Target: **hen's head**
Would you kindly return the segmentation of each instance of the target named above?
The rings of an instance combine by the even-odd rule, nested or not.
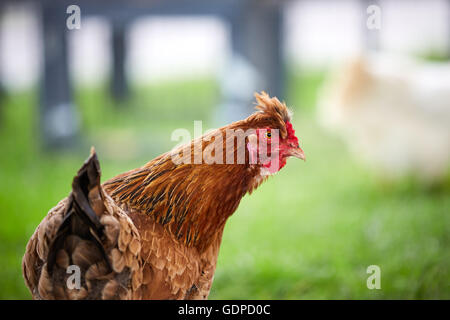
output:
[[[247,149],[249,153],[249,160],[251,164],[260,165],[264,174],[272,174],[278,171],[285,166],[287,158],[293,156],[305,161],[305,156],[303,151],[300,146],[299,141],[295,134],[295,131],[291,122],[291,113],[285,104],[281,102],[275,97],[271,98],[267,93],[261,91],[261,94],[255,94],[257,105],[256,107],[257,111],[245,120],[242,125],[247,129],[253,129],[255,132],[248,136]]]

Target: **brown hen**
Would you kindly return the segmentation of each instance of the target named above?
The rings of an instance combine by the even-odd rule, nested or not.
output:
[[[188,144],[159,156],[142,167],[129,171],[100,184],[100,167],[94,150],[73,180],[72,192],[47,214],[30,239],[23,260],[23,272],[26,284],[30,290],[34,299],[206,299],[211,288],[224,227],[226,220],[237,208],[243,195],[251,192],[270,175],[281,169],[289,156],[305,159],[293,129],[289,111],[285,104],[263,92],[256,95],[257,103],[256,112],[247,118],[216,130]],[[230,135],[229,132],[245,132],[240,144],[238,135]],[[183,161],[174,161],[176,155],[184,155]],[[267,157],[261,156],[261,149],[267,150]],[[267,148],[261,148],[264,143]]]

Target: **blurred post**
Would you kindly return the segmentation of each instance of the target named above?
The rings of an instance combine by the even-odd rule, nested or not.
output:
[[[3,108],[4,100],[6,96],[6,91],[3,85],[2,81],[0,81],[0,127],[2,126],[3,118]],[[4,9],[2,5],[0,5],[0,24],[1,24],[3,19]],[[2,74],[2,70],[0,70],[0,74]],[[1,64],[0,66],[1,68]]]
[[[450,1],[446,1],[447,6],[446,11],[447,9],[447,17],[449,17],[447,20],[448,28],[448,33],[449,35],[447,39],[447,59],[450,60],[450,5]]]
[[[236,11],[229,18],[231,26],[231,32],[232,54],[230,66],[226,71],[222,80],[222,89],[225,100],[224,107],[226,115],[224,120],[227,122],[243,118],[253,112],[253,92],[264,90],[273,95],[283,98],[284,78],[282,60],[282,2],[270,1],[252,1],[243,1]]]
[[[360,0],[360,5],[362,13],[362,26],[364,41],[365,49],[371,51],[375,51],[379,49],[380,35],[380,29],[371,29],[367,26],[367,22],[369,17],[368,8],[371,6],[375,6],[381,8],[378,0]],[[381,15],[382,13],[380,10],[380,18],[382,23],[382,19]]]
[[[112,40],[113,62],[113,66],[112,87],[111,85],[112,94],[115,100],[121,102],[125,100],[129,95],[129,90],[126,77],[125,65],[126,53],[126,41],[125,37],[126,29],[126,22],[119,20],[113,20],[112,25]]]
[[[70,86],[67,53],[67,45],[66,8],[52,1],[43,1],[42,6],[43,42],[44,56],[44,66],[43,79],[41,87],[40,114],[40,125],[44,147],[51,149],[55,149],[67,146],[73,144],[78,130],[78,123],[74,105],[72,101]]]

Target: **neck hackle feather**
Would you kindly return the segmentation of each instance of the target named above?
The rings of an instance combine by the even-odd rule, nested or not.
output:
[[[251,193],[265,178],[257,178],[260,171],[258,166],[249,164],[247,152],[245,164],[204,164],[186,163],[175,164],[172,160],[170,151],[150,161],[142,167],[130,171],[105,182],[104,187],[114,200],[151,217],[158,223],[162,225],[179,240],[187,246],[195,246],[201,251],[206,249],[217,232],[222,230],[228,217],[237,209],[241,199],[247,192]],[[279,130],[281,138],[285,138],[288,134],[291,114],[287,107],[276,98],[271,98],[265,93],[255,94],[257,103],[255,107],[257,111],[245,119],[215,130],[212,135],[218,132],[224,134],[227,129],[240,129],[244,130],[270,127]],[[202,152],[209,143],[214,143],[209,139],[202,139],[201,148],[194,148],[194,141],[187,145],[192,151],[192,158],[198,152]],[[231,152],[237,153],[237,146]],[[222,155],[226,156],[225,149]]]

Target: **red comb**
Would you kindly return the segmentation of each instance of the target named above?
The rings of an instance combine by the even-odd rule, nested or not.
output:
[[[293,128],[292,124],[288,121],[286,122],[286,126],[288,137],[288,139],[295,139],[298,143],[298,140],[296,136],[295,135],[295,130]]]

